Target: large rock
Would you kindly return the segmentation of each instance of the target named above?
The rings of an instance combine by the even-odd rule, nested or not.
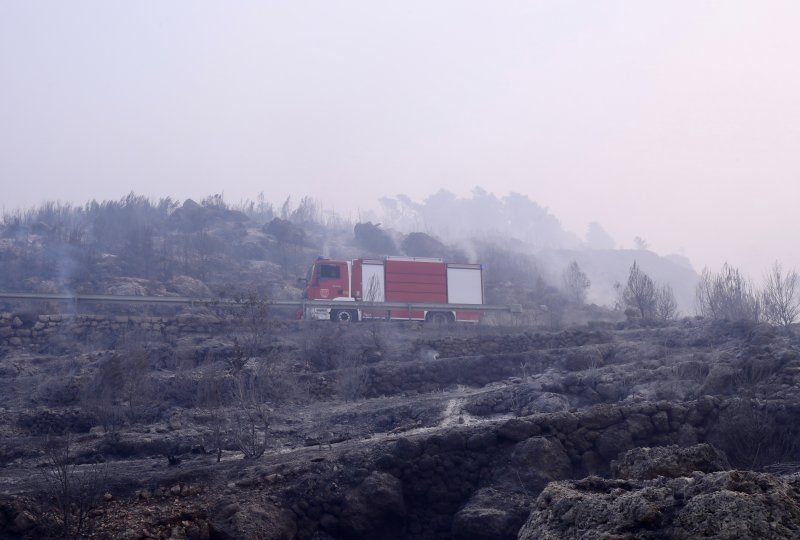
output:
[[[570,407],[570,403],[567,397],[560,394],[549,392],[544,392],[529,403],[519,413],[524,416],[539,413],[553,413],[557,412],[568,411]]]
[[[746,538],[800,538],[800,494],[782,481],[768,474],[738,471],[708,473],[697,473],[691,478],[660,478],[652,480],[614,480],[591,477],[577,481],[552,482],[541,493],[529,518],[519,533],[519,540],[574,538],[592,539],[607,538],[645,539],[668,538],[678,539],[703,538],[733,539]]]
[[[635,448],[625,453],[618,462],[612,462],[612,471],[617,478],[646,480],[662,476],[673,478],[684,476],[689,476],[696,471],[707,473],[727,470],[731,468],[725,454],[708,444],[699,444],[686,448],[682,448],[675,445],[662,447],[646,448]]]
[[[800,494],[787,486],[784,482],[769,475],[745,471],[733,471],[720,473],[713,473],[700,478],[686,488],[687,501],[674,520],[674,536],[680,538],[710,537],[732,539],[755,538],[800,538]]]
[[[374,472],[345,495],[344,506],[340,522],[340,526],[345,537],[360,539],[369,539],[380,538],[389,540],[404,538],[405,534],[404,526],[406,513],[406,509],[403,496],[402,483],[399,479],[387,473]]]
[[[19,533],[25,533],[36,527],[37,521],[33,513],[27,510],[25,510],[18,513],[14,518],[12,530]]]
[[[146,296],[150,294],[149,283],[147,280],[139,278],[118,278],[106,286],[105,293],[110,295],[129,296]]]
[[[719,363],[711,366],[701,389],[704,394],[720,394],[725,395],[732,394],[736,388],[736,382],[737,370],[729,364],[725,363]]]
[[[222,500],[211,509],[209,520],[212,537],[224,540],[230,539],[289,540],[295,538],[297,528],[293,514],[288,510],[279,508],[271,503],[250,503],[244,504],[229,500]]]
[[[211,298],[213,294],[206,284],[200,280],[187,276],[177,276],[170,280],[166,285],[168,291],[177,293],[178,295],[194,298]]]
[[[632,532],[651,525],[659,519],[670,490],[663,486],[655,486],[635,491],[631,484],[625,481],[589,477],[579,481],[556,482],[549,484],[537,499],[534,510],[518,535],[523,540],[573,538],[635,538]]]
[[[623,422],[624,420],[620,407],[614,405],[602,404],[591,408],[582,413],[580,417],[580,421],[581,425],[590,429],[602,429]]]
[[[629,450],[634,446],[631,435],[626,425],[615,425],[601,431],[599,436],[596,441],[597,452],[604,458],[608,460],[615,459],[622,452]]]
[[[564,447],[558,439],[554,437],[536,436],[516,444],[510,456],[509,462],[498,468],[495,477],[499,484],[518,489],[522,487],[534,495],[540,492],[548,482],[568,478],[572,475],[572,463]]]
[[[44,516],[35,510],[36,506],[32,500],[22,497],[12,497],[10,498],[0,497],[0,538],[29,538],[35,530]]]
[[[497,436],[501,439],[506,439],[517,442],[525,440],[541,433],[541,429],[537,424],[530,421],[513,418],[505,422],[497,428]]]
[[[515,539],[519,530],[529,515],[532,501],[519,493],[501,491],[491,488],[484,488],[476,492],[463,508],[457,512],[453,521],[453,537],[465,540],[492,540]]]

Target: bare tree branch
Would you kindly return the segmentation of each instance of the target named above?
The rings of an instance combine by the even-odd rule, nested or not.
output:
[[[720,273],[716,274],[704,268],[696,290],[697,309],[702,316],[717,319],[758,321],[761,314],[761,301],[751,282],[734,267],[725,263]]]
[[[564,271],[562,275],[562,284],[564,293],[568,299],[579,306],[585,304],[588,289],[591,283],[585,272],[579,266],[576,261],[572,261]]]
[[[784,273],[782,265],[776,261],[765,277],[764,287],[762,293],[763,310],[766,320],[772,324],[788,327],[795,321],[800,313],[800,292],[799,288],[800,282],[797,272],[793,270]]]

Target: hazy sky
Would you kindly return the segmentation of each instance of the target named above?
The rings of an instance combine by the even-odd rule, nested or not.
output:
[[[197,198],[222,191],[229,202],[263,193],[271,201],[310,194],[338,212],[377,206],[377,197],[405,193],[420,200],[441,187],[465,196],[478,184],[500,196],[515,190],[548,207],[567,228],[583,236],[588,222],[598,220],[622,244],[630,248],[634,236],[643,236],[660,254],[684,250],[698,269],[728,260],[757,276],[775,258],[800,268],[798,205],[800,193],[800,3],[796,1],[589,1],[473,2],[463,1],[342,2],[64,1],[1,0],[0,11],[0,203],[6,210],[50,200],[79,202],[120,197],[130,191],[154,197]]]

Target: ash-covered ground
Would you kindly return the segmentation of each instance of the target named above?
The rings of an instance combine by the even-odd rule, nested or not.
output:
[[[599,323],[550,332],[521,326],[461,325],[434,326],[409,322],[339,323],[280,320],[198,313],[167,317],[26,315],[0,315],[0,328],[30,328],[29,339],[4,346],[0,355],[0,536],[9,538],[78,537],[101,538],[437,539],[558,538],[797,538],[800,534],[800,421],[800,362],[797,337],[766,325],[686,319],[669,324]]]

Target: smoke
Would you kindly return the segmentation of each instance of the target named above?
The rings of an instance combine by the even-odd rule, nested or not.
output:
[[[329,235],[325,235],[323,239],[320,255],[325,258],[330,258],[330,243],[331,243]]]
[[[73,284],[78,272],[79,267],[78,258],[78,247],[67,243],[62,243],[54,248],[56,260],[56,283],[58,291],[73,294]]]
[[[547,210],[524,195],[512,192],[500,198],[477,186],[469,197],[461,198],[445,190],[440,190],[419,203],[402,194],[393,198],[385,197],[380,200],[384,210],[384,223],[403,232],[409,232],[422,230],[438,236],[450,243],[456,243],[476,239],[498,237],[518,240],[532,249],[572,249],[580,247],[582,242],[576,235],[565,230],[558,219]]]
[[[419,354],[422,361],[431,361],[439,359],[439,353],[433,349],[427,348],[421,350]]]
[[[588,299],[590,303],[613,305],[615,297],[614,282],[623,282],[633,261],[638,260],[653,278],[672,286],[682,310],[691,312],[697,273],[683,260],[677,261],[670,257],[662,257],[648,250],[617,250],[615,241],[598,222],[591,222],[584,240],[563,228],[559,220],[545,208],[521,194],[513,193],[499,197],[478,187],[467,197],[460,197],[442,189],[418,203],[404,194],[380,199],[384,214],[382,222],[405,233],[422,230],[445,241],[465,254],[470,261],[487,265],[487,278],[493,281],[538,286],[542,282],[556,288],[561,288],[561,275],[571,261],[577,261],[591,281]]]

